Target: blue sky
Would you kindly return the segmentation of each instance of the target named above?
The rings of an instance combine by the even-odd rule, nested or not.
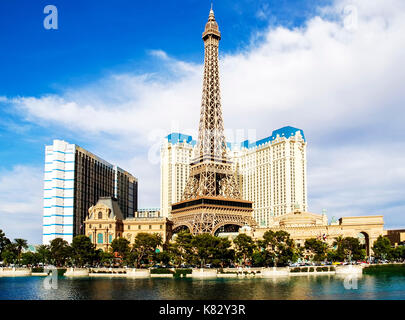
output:
[[[0,60],[0,96],[12,97],[21,96],[39,97],[46,94],[56,94],[68,88],[73,89],[87,84],[116,72],[129,72],[135,74],[141,74],[145,72],[159,72],[159,66],[148,55],[149,50],[162,49],[171,56],[191,62],[200,63],[203,58],[202,45],[200,35],[207,18],[210,1],[193,0],[181,1],[135,1],[131,0],[107,1],[53,1],[52,4],[58,8],[59,30],[46,30],[43,26],[44,15],[43,10],[50,1],[17,0],[0,2],[0,37],[1,41]],[[253,34],[268,27],[269,24],[280,24],[292,27],[301,25],[307,17],[314,14],[318,5],[326,2],[315,3],[308,1],[240,1],[222,0],[215,2],[215,11],[218,15],[225,41],[221,43],[223,53],[240,51],[250,43]],[[24,121],[25,120],[4,104],[0,110],[0,142],[3,147],[0,152],[1,168],[7,170],[15,164],[17,158],[19,163],[25,164],[40,163],[43,159],[43,145],[48,143],[56,136],[74,140],[85,147],[92,147],[88,140],[80,136],[72,136],[65,132],[63,128],[51,128]],[[261,17],[257,15],[262,11],[266,16]]]
[[[0,184],[0,201],[6,203],[0,210],[0,227],[14,237],[23,237],[34,243],[40,243],[44,146],[54,139],[62,139],[80,145],[110,162],[118,164],[140,178],[140,207],[159,207],[159,165],[156,158],[160,138],[171,131],[193,133],[197,126],[202,78],[203,45],[201,35],[208,16],[210,1],[193,0],[181,1],[47,1],[15,0],[0,2]],[[404,177],[402,85],[405,75],[402,65],[402,57],[405,46],[400,32],[405,15],[404,4],[399,0],[388,0],[382,4],[361,0],[308,1],[216,0],[213,5],[222,36],[221,45],[221,79],[225,125],[230,130],[256,130],[257,139],[270,135],[273,130],[288,125],[303,128],[308,141],[308,194],[310,211],[319,212],[326,207],[330,216],[384,214],[387,227],[405,226],[401,214],[405,208]],[[58,8],[58,30],[44,30],[44,6],[52,4]],[[355,23],[346,22],[350,14],[355,14]]]

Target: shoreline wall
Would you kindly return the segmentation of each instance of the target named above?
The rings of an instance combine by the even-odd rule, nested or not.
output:
[[[15,268],[17,267],[9,268],[3,267],[1,268],[0,269],[0,277],[20,277],[31,276],[32,274],[32,270],[29,268]]]

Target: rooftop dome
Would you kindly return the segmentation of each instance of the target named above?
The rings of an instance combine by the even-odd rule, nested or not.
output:
[[[212,35],[218,37],[220,40],[221,36],[221,35],[219,31],[218,25],[215,19],[214,10],[213,12],[212,6],[209,15],[208,22],[206,23],[205,30],[203,33],[203,37],[204,41],[209,35]]]
[[[299,226],[320,225],[324,224],[323,218],[322,215],[319,215],[307,212],[296,211],[280,217],[279,224],[281,226],[288,227]]]

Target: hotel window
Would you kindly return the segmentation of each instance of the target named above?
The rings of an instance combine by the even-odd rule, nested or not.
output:
[[[141,229],[141,225],[138,225],[138,229]]]
[[[149,229],[152,229],[152,225],[149,225]]]
[[[102,212],[98,212],[98,219],[102,219]]]
[[[97,242],[98,244],[102,244],[103,242],[103,234],[99,233],[97,236]]]

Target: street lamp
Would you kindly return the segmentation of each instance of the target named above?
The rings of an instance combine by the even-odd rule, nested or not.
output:
[[[97,247],[97,241],[96,243],[97,239],[96,241],[97,235],[97,229],[98,228],[94,227],[94,244],[96,249]]]
[[[107,226],[106,233],[106,253],[108,251],[109,237],[109,232],[108,234],[109,230]]]

